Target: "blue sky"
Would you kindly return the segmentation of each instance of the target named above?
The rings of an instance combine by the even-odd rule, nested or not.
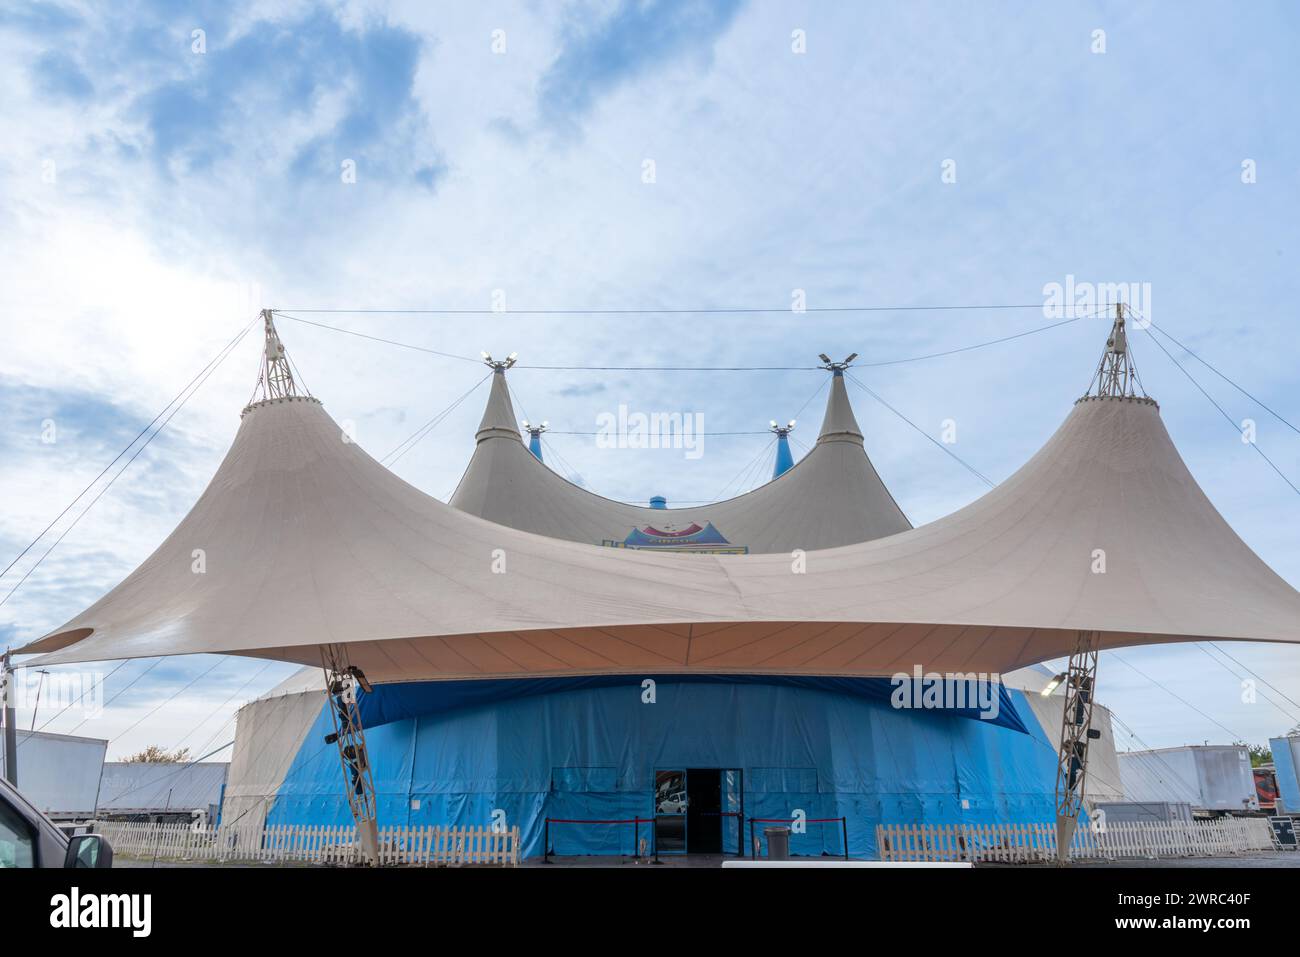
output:
[[[488,308],[497,289],[511,309],[786,307],[800,288],[811,306],[1039,303],[1048,282],[1149,282],[1151,318],[1296,423],[1297,318],[1290,284],[1300,208],[1300,131],[1294,100],[1299,13],[1288,3],[1224,4],[692,3],[138,3],[128,12],[70,3],[23,3],[0,12],[0,254],[0,551],[6,565],[259,308]],[[524,364],[810,365],[819,351],[879,361],[952,348],[1044,325],[1035,310],[626,316],[299,315],[359,332],[459,354],[518,351]],[[248,338],[0,610],[0,639],[19,643],[58,625],[146,558],[198,496],[228,445],[256,375],[257,343]],[[872,388],[933,436],[949,417],[958,423],[957,453],[995,481],[1006,478],[1048,438],[1087,383],[1105,336],[1104,323],[1083,321],[971,354],[859,371]],[[560,373],[519,368],[511,379],[521,410],[558,430],[593,431],[597,415],[618,407],[702,412],[709,431],[744,431],[793,415],[821,383],[818,373]],[[280,331],[309,387],[381,457],[481,377],[480,367],[282,319]],[[1291,584],[1300,585],[1299,500],[1143,334],[1133,344],[1143,379],[1192,472],[1240,535]],[[1300,705],[1242,704],[1234,665],[1188,646],[1132,650],[1102,661],[1103,698],[1150,745],[1273,736],[1300,721]],[[111,753],[219,735],[235,706],[293,670],[229,660],[136,727],[130,726],[213,663],[180,659],[152,669],[85,732],[112,738]],[[591,437],[552,435],[551,445],[589,488],[629,501],[714,499],[763,448],[763,436],[715,437],[697,461],[672,451],[597,450]],[[983,485],[866,395],[853,395],[875,464],[914,523],[935,519],[980,495]],[[395,470],[429,493],[445,498],[468,460],[481,392],[400,460]],[[1235,419],[1256,418],[1260,446],[1300,485],[1300,437],[1192,363],[1192,370]],[[1229,652],[1300,702],[1300,651],[1236,644]],[[149,666],[139,661],[113,674],[109,694]],[[1209,719],[1136,674],[1125,661],[1156,677]],[[794,435],[806,443],[820,412],[816,400]],[[792,31],[805,31],[806,53],[792,52]],[[31,559],[0,581],[2,598]]]

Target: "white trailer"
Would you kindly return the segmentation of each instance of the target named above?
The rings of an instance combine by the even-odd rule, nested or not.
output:
[[[1248,749],[1242,745],[1193,745],[1145,751],[1119,752],[1118,757],[1124,793],[1128,801],[1188,803],[1197,813],[1258,813],[1259,807]]]
[[[53,820],[78,820],[93,818],[108,740],[37,731],[16,729],[17,751],[18,789],[28,801]],[[0,734],[0,755],[4,752],[4,736]]]
[[[222,800],[229,764],[225,762],[172,763],[124,762],[105,763],[98,813],[104,819],[193,820],[197,811],[207,820],[215,819]]]

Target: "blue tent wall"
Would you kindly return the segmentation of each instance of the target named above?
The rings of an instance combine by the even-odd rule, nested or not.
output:
[[[792,685],[660,681],[655,704],[643,704],[640,683],[553,691],[398,720],[366,730],[382,825],[486,825],[500,809],[508,826],[520,825],[525,856],[542,854],[544,818],[650,818],[656,769],[743,768],[745,812],[748,817],[789,818],[799,808],[810,818],[848,816],[850,854],[874,858],[876,823],[1046,822],[1054,819],[1055,752],[1018,691],[1009,698],[1029,719],[1027,733],[941,712],[895,710],[888,701]],[[267,815],[267,824],[344,824],[350,821],[336,749],[323,743],[331,721],[323,705]],[[616,854],[633,852],[632,826],[556,826],[552,845],[559,854]],[[796,854],[843,853],[839,825],[812,827],[791,841]]]
[[[948,714],[985,720],[993,724],[1024,732],[1028,730],[1004,685],[965,678],[934,676],[920,678],[794,675],[696,674],[675,673],[642,675],[606,674],[582,676],[426,681],[383,684],[368,692],[358,691],[358,707],[364,728],[372,728],[395,721],[484,704],[498,704],[510,699],[576,689],[601,687],[638,688],[648,679],[657,684],[761,684],[799,687],[832,692],[883,701],[892,701],[897,693],[900,702],[925,703],[928,688],[936,702],[946,700],[952,703],[944,709]],[[979,702],[986,699],[989,712]]]

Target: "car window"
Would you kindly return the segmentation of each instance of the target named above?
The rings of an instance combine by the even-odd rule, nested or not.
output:
[[[35,836],[33,830],[26,820],[4,800],[0,797],[0,868],[34,868],[34,850]]]

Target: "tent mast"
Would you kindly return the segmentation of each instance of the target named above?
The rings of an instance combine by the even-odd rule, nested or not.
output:
[[[1057,864],[1067,864],[1082,805],[1086,777],[1089,742],[1100,737],[1100,731],[1091,728],[1100,638],[1100,632],[1080,631],[1064,677],[1065,693],[1055,792],[1056,806]]]
[[[1114,397],[1133,398],[1140,394],[1145,397],[1135,365],[1127,346],[1125,307],[1123,303],[1117,303],[1114,323],[1099,365],[1087,394],[1102,397]]]
[[[1100,732],[1092,728],[1092,716],[1100,640],[1100,632],[1080,630],[1064,676],[1065,693],[1055,792],[1056,808],[1057,863],[1062,866],[1069,861],[1070,849],[1081,812],[1086,778],[1089,742],[1100,737]],[[1096,373],[1087,393],[1090,397],[1128,399],[1146,397],[1127,345],[1125,306],[1118,302],[1113,326]]]
[[[274,325],[272,310],[264,309],[261,314],[264,321],[265,333],[265,344],[262,373],[259,382],[262,400],[295,397],[299,395],[285,349],[279,338]]]
[[[362,853],[367,863],[373,866],[378,864],[377,801],[357,699],[358,688],[367,692],[371,690],[363,672],[349,662],[346,646],[341,644],[320,645],[328,709],[331,713],[334,732],[326,737],[326,744],[337,744],[342,769],[344,773],[347,799],[356,827]]]
[[[344,779],[345,791],[356,828],[362,855],[371,866],[378,865],[377,801],[357,698],[358,688],[370,692],[370,686],[361,670],[350,664],[345,644],[327,644],[320,647],[328,710],[331,715],[334,731],[326,737],[326,744],[337,744]],[[264,309],[265,346],[258,386],[263,402],[300,397],[286,351],[275,328],[272,309]]]
[[[7,649],[0,658],[0,704],[3,708],[5,775],[9,783],[16,788],[18,784],[18,761],[17,748],[14,676],[10,653]]]

